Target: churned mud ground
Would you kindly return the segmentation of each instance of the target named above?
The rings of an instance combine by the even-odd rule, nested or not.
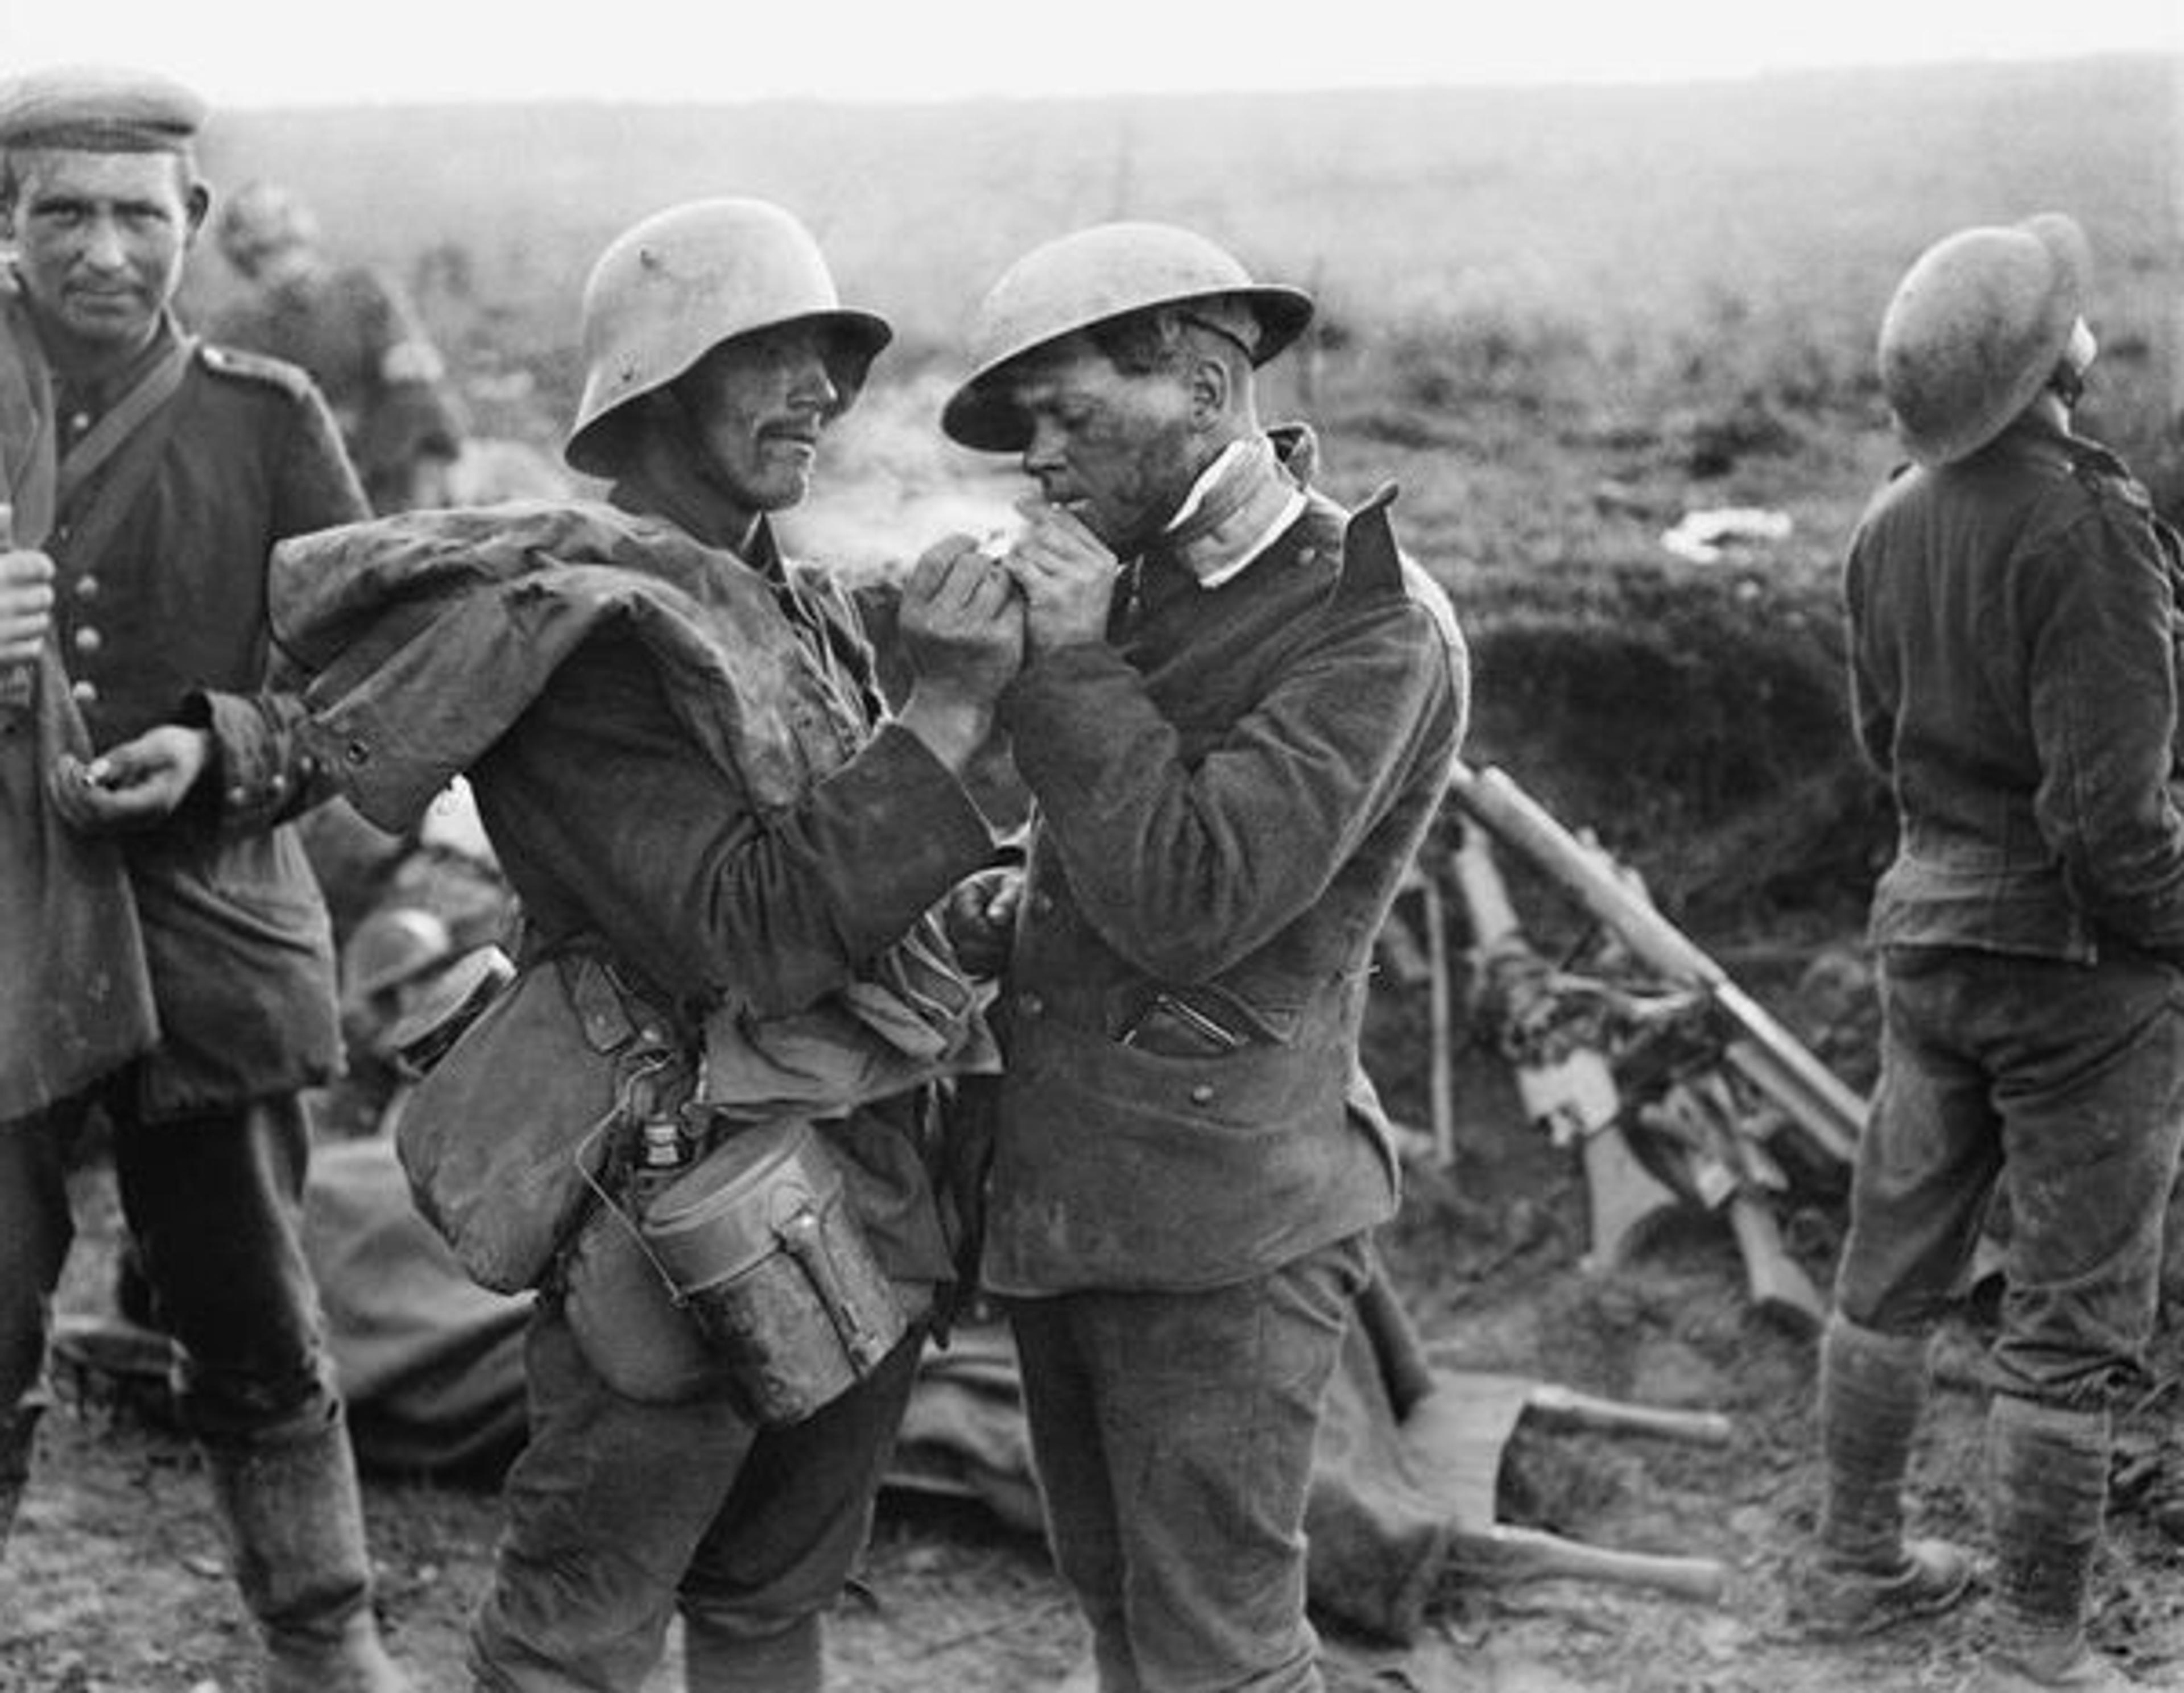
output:
[[[1494,1690],[1494,1693],[1806,1693],[1953,1687],[1974,1661],[1981,1623],[1978,1606],[1926,1628],[1847,1647],[1806,1641],[1783,1621],[1788,1567],[1815,1511],[1811,1344],[1752,1310],[1730,1238],[1704,1216],[1673,1216],[1612,1277],[1583,1271],[1584,1190],[1570,1159],[1519,1121],[1500,1068],[1474,1049],[1459,1055],[1457,1160],[1414,1171],[1405,1210],[1383,1245],[1439,1362],[1535,1376],[1624,1400],[1728,1412],[1736,1435],[1724,1449],[1619,1435],[1518,1431],[1503,1461],[1504,1517],[1607,1546],[1720,1558],[1730,1578],[1719,1605],[1564,1579],[1511,1585],[1446,1582],[1420,1639],[1402,1648],[1328,1631],[1334,1689]],[[46,1422],[36,1477],[0,1592],[0,1686],[8,1693],[248,1693],[257,1685],[253,1640],[231,1588],[197,1461],[186,1443],[98,1396],[64,1402]],[[832,1623],[838,1685],[904,1693],[1013,1693],[1057,1685],[1079,1659],[1083,1634],[1039,1545],[968,1501],[889,1495],[862,1575]],[[366,1498],[388,1640],[423,1693],[460,1693],[463,1624],[486,1579],[496,1512],[490,1492],[372,1477]],[[2184,1658],[2184,1556],[2148,1523],[2125,1513],[2099,1573],[2095,1631],[2104,1645],[2148,1666]],[[1970,1378],[1976,1331],[1971,1321],[1947,1338],[1940,1385],[1916,1462],[1915,1528],[1978,1539],[1979,1393]],[[92,1310],[104,1298],[113,1221],[110,1187],[96,1167],[77,1178],[86,1237],[72,1265],[64,1302]],[[1792,1247],[1823,1277],[1838,1226],[1819,1203],[1789,1218]],[[1379,1051],[1405,1055],[1416,1009],[1395,997],[1377,1017]],[[1401,1074],[1384,1085],[1400,1106],[1415,1090]],[[654,1686],[677,1688],[671,1662]]]

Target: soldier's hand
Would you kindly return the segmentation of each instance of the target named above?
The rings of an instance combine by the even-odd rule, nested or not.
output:
[[[1117,558],[1072,511],[1028,496],[1016,505],[1026,523],[1003,563],[1025,594],[1028,638],[1034,653],[1104,639],[1119,566]]]
[[[952,770],[961,774],[991,732],[994,706],[1001,690],[1021,667],[1025,645],[1023,606],[1010,576],[966,536],[951,535],[926,550],[903,585],[898,629],[914,678],[911,696],[898,720]]]
[[[947,897],[942,913],[944,926],[960,964],[973,976],[996,976],[1006,964],[1022,889],[1023,872],[1020,867],[1006,866],[982,870],[958,884]]]
[[[25,549],[0,550],[0,668],[36,660],[50,629],[54,598],[53,560],[43,551]]]
[[[69,824],[84,833],[111,833],[153,826],[168,818],[184,801],[211,759],[211,736],[205,729],[170,724],[158,726],[86,763],[65,754],[56,762],[49,784],[56,808]]]
[[[950,535],[927,550],[905,580],[898,627],[918,687],[930,684],[989,705],[1021,667],[1024,640],[1024,611],[1010,574],[967,536]]]

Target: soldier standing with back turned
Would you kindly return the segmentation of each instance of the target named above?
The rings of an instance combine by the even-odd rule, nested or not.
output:
[[[1951,1606],[1968,1590],[1970,1553],[1945,1541],[1904,1539],[1901,1490],[1927,1386],[1926,1344],[1969,1267],[1990,1193],[2002,1187],[2013,1216],[1987,1430],[1989,1505],[1997,1566],[1993,1637],[1976,1689],[2121,1689],[2138,1685],[2089,1646],[2082,1624],[2107,1495],[2112,1408],[2138,1381],[2154,1316],[2163,1215],[2184,1126],[2184,813],[2178,808],[2180,548],[2120,461],[2070,427],[2096,343],[2084,319],[2087,251],[2072,221],[2048,214],[2014,226],[1964,230],[1927,249],[1899,284],[1880,332],[1881,383],[1914,461],[1879,492],[1853,535],[1846,577],[1854,724],[1864,752],[1892,785],[1900,845],[1875,893],[1871,931],[1881,960],[1884,1072],[1854,1173],[1852,1222],[1822,1351],[1819,1413],[1827,1485],[1818,1549],[1795,1601],[1824,1629],[1858,1634]]]

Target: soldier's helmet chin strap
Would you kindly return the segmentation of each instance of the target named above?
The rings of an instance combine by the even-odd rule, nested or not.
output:
[[[2063,353],[2048,385],[2068,407],[2075,407],[2084,395],[2086,374],[2098,357],[2098,342],[2082,316],[2075,320]]]

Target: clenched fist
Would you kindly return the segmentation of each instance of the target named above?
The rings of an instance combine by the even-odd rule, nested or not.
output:
[[[36,661],[50,629],[54,598],[53,560],[45,553],[33,549],[0,550],[0,669]]]

